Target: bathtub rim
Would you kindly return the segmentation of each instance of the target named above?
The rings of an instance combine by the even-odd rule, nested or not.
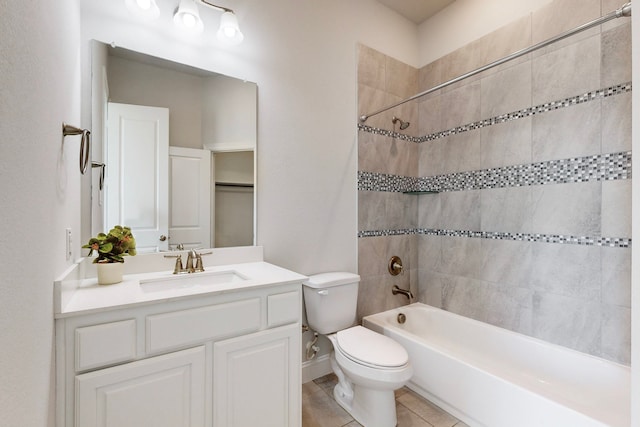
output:
[[[483,373],[498,381],[516,387],[520,390],[533,396],[544,400],[553,406],[557,405],[581,418],[589,420],[591,426],[594,421],[598,425],[610,425],[611,419],[605,414],[612,413],[627,413],[626,419],[630,414],[630,367],[622,364],[546,341],[470,318],[436,307],[418,302],[412,304],[395,308],[363,317],[362,325],[385,335],[385,327],[390,329],[392,338],[398,335],[412,343],[419,345],[425,345],[423,338],[413,332],[399,327],[395,320],[398,313],[412,309],[434,311],[446,316],[457,318],[463,322],[469,323],[515,337],[520,340],[529,341],[535,345],[550,347],[552,351],[559,351],[567,353],[571,357],[584,358],[588,363],[592,362],[604,366],[604,370],[612,367],[614,376],[620,375],[626,383],[625,388],[628,393],[621,389],[620,396],[629,396],[627,404],[621,403],[629,410],[623,411],[613,411],[593,412],[589,406],[579,401],[564,397],[570,395],[564,394],[553,395],[518,381],[511,381],[513,377],[499,375],[494,372],[485,370],[482,366],[476,366],[473,362],[460,357],[449,349],[443,348],[436,344],[425,343],[427,350]],[[406,386],[463,421],[476,426],[478,421],[436,395],[436,391],[427,390],[421,385],[412,380]],[[614,385],[617,378],[611,380]],[[617,403],[620,399],[613,399]]]

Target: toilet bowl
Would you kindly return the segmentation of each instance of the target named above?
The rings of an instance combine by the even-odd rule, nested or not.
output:
[[[339,381],[334,390],[334,396],[337,402],[361,424],[366,427],[395,427],[397,423],[394,391],[407,383],[414,372],[406,351],[400,344],[388,337],[360,326],[353,326],[356,322],[356,311],[359,276],[351,273],[333,272],[310,276],[303,286],[306,311],[309,327],[320,334],[326,335],[333,345],[333,350],[330,358],[332,368]]]
[[[394,427],[397,423],[394,391],[407,383],[413,374],[407,352],[401,345],[389,338],[360,326],[356,326],[328,336],[334,347],[331,357],[332,368],[339,381],[334,390],[334,399],[361,424],[366,427]]]

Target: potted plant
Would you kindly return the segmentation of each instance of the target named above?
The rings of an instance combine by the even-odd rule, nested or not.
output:
[[[81,247],[90,249],[88,256],[91,256],[95,250],[98,255],[93,262],[97,264],[98,279],[98,283],[102,285],[118,283],[122,281],[122,277],[124,258],[125,255],[136,256],[136,246],[135,239],[130,228],[117,225],[110,230],[108,234],[100,233],[95,237],[91,238],[87,244]]]

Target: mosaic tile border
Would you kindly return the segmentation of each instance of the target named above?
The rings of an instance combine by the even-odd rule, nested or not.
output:
[[[418,228],[414,229],[382,230],[364,231],[358,232],[358,238],[406,235],[429,235],[453,237],[484,238],[482,239],[501,240],[535,242],[579,245],[624,248],[630,248],[632,242],[631,238],[575,236],[527,233],[492,232],[461,230],[452,230],[426,229]]]
[[[540,185],[630,179],[632,175],[632,151],[622,152],[588,156],[526,164],[424,177],[418,178],[362,171],[358,171],[358,190],[365,191],[381,191],[390,192],[433,191],[439,192],[486,189]]]
[[[627,82],[572,97],[546,103],[509,113],[478,121],[439,132],[419,137],[415,137],[399,133],[394,131],[377,128],[358,123],[358,130],[397,139],[418,143],[428,142],[465,132],[493,125],[527,117],[568,107],[632,91],[632,82]]]

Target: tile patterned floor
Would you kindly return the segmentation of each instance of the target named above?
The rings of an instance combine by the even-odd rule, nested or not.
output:
[[[332,393],[337,380],[333,373],[302,385],[302,427],[363,427],[352,418],[334,399]],[[396,403],[398,427],[468,427],[467,425],[405,387],[396,392]]]

